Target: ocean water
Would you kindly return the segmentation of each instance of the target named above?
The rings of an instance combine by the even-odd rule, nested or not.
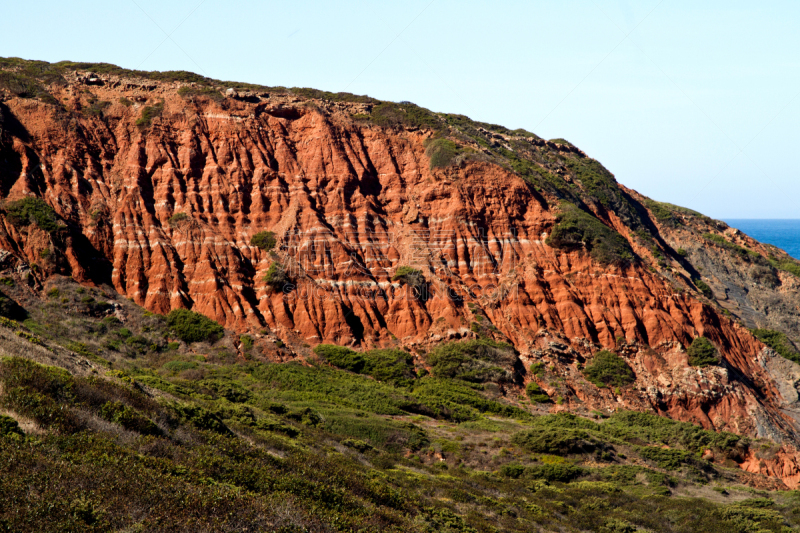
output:
[[[726,219],[725,222],[730,226],[738,229],[749,236],[761,242],[774,245],[784,250],[794,258],[800,260],[800,220],[796,219]]]

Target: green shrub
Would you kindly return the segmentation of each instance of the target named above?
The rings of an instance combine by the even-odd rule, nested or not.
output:
[[[718,365],[721,361],[718,351],[714,345],[706,338],[701,336],[694,338],[688,350],[689,365],[697,367],[705,367],[711,365]]]
[[[140,118],[136,120],[135,124],[140,130],[144,130],[150,126],[153,119],[161,115],[163,111],[163,103],[159,103],[153,106],[147,106],[143,108]]]
[[[185,99],[204,98],[218,102],[222,102],[225,98],[220,92],[215,89],[208,87],[195,87],[187,86],[185,87],[181,87],[178,91],[178,95]]]
[[[243,350],[249,351],[253,348],[254,344],[254,339],[248,335],[244,334],[240,335],[239,339],[242,346]]]
[[[173,373],[179,373],[184,371],[198,368],[198,364],[194,362],[184,361],[178,360],[174,360],[166,363],[162,366],[163,369]]]
[[[329,363],[340,368],[356,373],[361,373],[365,367],[365,360],[363,355],[348,348],[339,346],[332,345],[320,344],[313,349],[314,352]]]
[[[119,99],[119,103],[126,107],[129,107],[133,105],[133,102],[127,98],[124,97],[120,97]]]
[[[526,392],[528,396],[533,402],[538,403],[549,403],[551,400],[547,394],[539,385],[534,382],[530,382],[526,387]]]
[[[713,300],[714,295],[712,290],[708,284],[699,279],[697,279],[692,281],[699,291],[706,297]]]
[[[753,335],[769,347],[777,352],[781,356],[794,362],[800,364],[800,353],[792,341],[784,334],[777,331],[766,329],[756,329],[752,331]]]
[[[430,140],[426,144],[426,154],[430,160],[430,169],[443,168],[452,165],[454,161],[461,151],[454,142],[447,139],[439,138]]]
[[[566,483],[584,475],[586,472],[583,468],[569,464],[546,464],[539,466],[531,467],[527,469],[527,475],[535,479],[542,479],[551,482],[561,482]]]
[[[230,431],[220,419],[214,414],[201,406],[189,404],[177,403],[172,406],[180,419],[185,421],[197,428],[223,434],[229,435]]]
[[[461,342],[457,341],[437,346],[426,358],[435,377],[457,379],[474,382],[501,381],[510,381],[513,374],[512,370],[518,359],[514,350],[511,345],[486,339],[478,339]]]
[[[265,251],[269,251],[273,249],[277,244],[277,240],[274,233],[270,231],[263,231],[255,234],[251,237],[250,244],[259,248]]]
[[[514,479],[520,478],[525,471],[525,467],[519,464],[515,463],[511,463],[504,465],[500,468],[500,472],[504,477],[508,477]]]
[[[583,373],[589,381],[601,388],[605,386],[614,387],[623,387],[635,382],[635,375],[625,360],[614,353],[606,350],[603,350],[595,354],[590,364],[583,369]]]
[[[176,213],[168,219],[168,223],[172,226],[176,226],[180,223],[189,219],[190,218],[188,214],[181,212]]]
[[[420,107],[412,103],[403,103],[383,102],[374,106],[370,115],[370,120],[375,124],[384,127],[407,127],[427,129],[431,129],[435,131],[442,129],[444,125],[442,120],[435,114],[428,110]]]
[[[586,431],[578,429],[552,428],[554,429],[538,429],[518,433],[513,436],[512,442],[530,452],[557,455],[592,453],[598,446],[597,440],[589,435]]]
[[[104,419],[121,425],[126,429],[140,433],[144,435],[161,435],[162,431],[150,420],[136,411],[136,410],[118,401],[106,402],[100,409],[99,414]]]
[[[269,286],[276,290],[284,290],[289,284],[291,280],[288,274],[282,265],[277,262],[273,262],[270,266],[265,275],[264,280],[267,284]]]
[[[422,272],[409,266],[399,266],[391,280],[407,284],[412,289],[413,293],[416,298],[422,301],[426,301],[428,296],[427,291],[427,283]]]
[[[43,230],[49,233],[54,233],[63,227],[58,223],[58,218],[53,208],[48,205],[45,201],[39,198],[31,197],[27,197],[16,201],[10,202],[5,205],[5,210],[9,221],[16,226],[27,226],[34,223]]]
[[[557,216],[557,221],[546,241],[547,245],[555,248],[566,249],[576,249],[585,248],[596,261],[605,264],[623,265],[633,261],[634,257],[632,249],[626,240],[618,233],[604,224],[594,216],[567,202],[560,202],[561,211]]]
[[[642,458],[658,463],[658,467],[667,470],[676,470],[685,464],[693,463],[691,453],[685,450],[668,449],[659,447],[648,446],[646,447],[636,447],[637,451]]]
[[[0,437],[3,437],[11,435],[18,435],[23,436],[24,434],[15,419],[5,415],[0,415]]]
[[[352,372],[370,375],[377,380],[390,383],[396,386],[409,386],[416,377],[414,370],[412,356],[407,352],[397,349],[374,349],[362,354],[345,347],[322,344],[314,348],[314,352],[331,364],[338,367]]]
[[[185,309],[177,309],[172,311],[167,315],[166,320],[168,325],[182,341],[187,343],[208,341],[212,343],[224,335],[224,329],[222,326],[201,314]]]
[[[677,254],[682,257],[686,257],[688,256],[688,252],[686,250],[682,248],[678,248],[676,251]]]

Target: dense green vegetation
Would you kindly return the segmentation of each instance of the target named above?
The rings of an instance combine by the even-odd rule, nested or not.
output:
[[[9,221],[16,226],[27,226],[34,223],[43,230],[49,233],[54,233],[63,227],[59,222],[58,217],[53,208],[40,198],[34,197],[27,197],[22,199],[6,203],[4,208]]]
[[[618,233],[604,224],[594,216],[567,202],[561,202],[556,224],[545,242],[554,248],[568,249],[585,248],[597,262],[607,264],[623,265],[634,260],[634,255],[628,242]]]
[[[792,341],[784,334],[777,331],[766,329],[756,329],[752,331],[752,334],[783,357],[800,364],[800,352]]]
[[[595,354],[590,364],[583,368],[583,372],[587,379],[599,387],[621,387],[629,385],[635,381],[635,375],[625,360],[614,353],[607,350],[601,350]]]
[[[269,251],[273,249],[276,245],[277,241],[276,237],[274,233],[270,231],[262,231],[255,234],[251,237],[250,244],[259,248],[265,251]]]
[[[715,346],[706,338],[701,336],[694,338],[688,350],[688,358],[690,366],[701,367],[719,364],[721,360],[719,353]]]
[[[514,379],[514,367],[518,360],[514,350],[511,345],[486,339],[477,339],[467,341],[442,344],[438,346],[425,357],[431,367],[433,375],[437,377],[455,379],[478,383],[491,381],[496,382],[507,382]]]
[[[185,309],[176,309],[167,314],[166,321],[169,326],[181,340],[188,343],[193,342],[197,342],[214,341],[224,333],[224,329],[220,325],[201,314]]]

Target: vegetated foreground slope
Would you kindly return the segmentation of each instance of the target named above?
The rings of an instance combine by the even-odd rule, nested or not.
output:
[[[105,65],[30,62],[0,59],[0,194],[4,200],[0,244],[5,275],[33,291],[29,305],[8,297],[0,310],[7,317],[36,305],[60,274],[104,291],[103,299],[51,300],[49,305],[102,317],[118,311],[123,297],[169,318],[139,335],[90,328],[71,350],[107,360],[125,352],[135,359],[119,363],[124,370],[139,369],[136,357],[163,359],[173,350],[163,336],[169,329],[190,343],[223,335],[213,324],[174,309],[190,308],[238,332],[214,345],[199,364],[235,365],[235,360],[320,361],[403,388],[431,390],[424,373],[447,381],[448,404],[428,405],[406,397],[397,409],[376,414],[459,418],[460,393],[478,394],[478,411],[514,417],[511,407],[544,409],[587,415],[625,410],[654,412],[711,429],[767,438],[783,446],[766,458],[738,451],[738,467],[778,478],[792,488],[800,479],[795,443],[798,433],[797,305],[800,265],[786,255],[692,211],[652,201],[618,185],[607,169],[564,140],[546,141],[532,134],[421,108],[346,94],[223,83],[187,73],[140,73]],[[38,335],[65,345],[69,326],[44,313]],[[350,346],[368,355],[345,351],[310,351],[318,343]],[[506,407],[485,407],[486,395]],[[307,378],[289,377],[291,391]],[[404,349],[404,356],[374,351]],[[177,373],[195,371],[176,362]]]
[[[3,459],[0,480],[0,527],[7,531],[412,531],[430,532],[521,531],[788,531],[800,526],[798,495],[773,475],[746,472],[747,464],[773,465],[783,452],[774,442],[718,432],[651,414],[622,410],[582,418],[568,413],[546,414],[552,400],[540,391],[502,393],[491,383],[478,382],[495,371],[452,365],[465,350],[477,357],[509,348],[487,340],[447,343],[431,353],[431,373],[416,369],[409,353],[395,349],[376,349],[361,353],[330,345],[319,345],[314,364],[264,362],[260,356],[264,341],[216,331],[193,314],[158,316],[114,295],[110,287],[86,288],[66,278],[50,279],[43,299],[14,275],[3,281],[4,293],[27,309],[27,319],[0,320],[0,452]],[[96,355],[95,341],[110,348],[105,358]],[[548,369],[533,368],[542,378],[551,375]]]

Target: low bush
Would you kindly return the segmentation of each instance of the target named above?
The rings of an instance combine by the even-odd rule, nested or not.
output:
[[[427,292],[427,283],[422,272],[409,266],[399,266],[391,280],[393,281],[398,281],[407,285],[412,288],[414,297],[422,301],[426,301],[428,296]]]
[[[136,411],[136,410],[118,401],[110,401],[103,405],[99,411],[99,415],[106,420],[119,424],[128,430],[137,432],[144,435],[161,435],[162,431],[150,420]]]
[[[141,130],[147,129],[151,124],[153,119],[160,116],[163,111],[163,103],[159,103],[153,106],[147,106],[143,108],[140,118],[136,120],[135,125]]]
[[[776,351],[779,355],[796,363],[800,364],[800,352],[792,341],[784,334],[777,331],[766,329],[756,329],[752,331],[753,335],[769,347]]]
[[[443,168],[452,165],[461,151],[461,150],[452,140],[441,138],[429,140],[426,144],[426,154],[430,160],[430,169]]]
[[[3,437],[11,435],[16,435],[23,436],[24,434],[20,428],[17,421],[15,419],[5,415],[0,415],[0,437]]]
[[[623,387],[635,382],[635,375],[625,360],[614,353],[606,350],[603,350],[595,354],[591,362],[583,369],[583,373],[589,381],[601,388],[605,386],[612,387]]]
[[[703,281],[699,279],[695,279],[693,282],[699,291],[706,297],[713,300],[714,295],[712,290],[708,284]]]
[[[438,131],[443,128],[444,123],[435,113],[411,103],[406,102],[402,103],[384,102],[374,106],[370,115],[370,121],[375,124],[384,127],[407,127],[433,130]]]
[[[314,348],[314,352],[331,364],[340,368],[356,373],[367,374],[380,381],[390,383],[396,386],[409,386],[416,378],[412,356],[403,350],[395,349],[375,349],[362,353],[356,352],[348,348],[332,345],[321,344]]]
[[[538,403],[549,403],[551,400],[549,396],[539,385],[534,382],[530,382],[526,387],[526,392],[531,401]]]
[[[547,245],[555,248],[566,249],[576,249],[585,248],[596,261],[605,264],[623,265],[631,262],[635,258],[628,242],[617,232],[604,224],[594,216],[567,202],[561,202],[560,206],[561,210],[557,217],[557,221],[546,241]]]
[[[576,429],[556,428],[552,429],[537,429],[514,434],[512,442],[530,452],[557,455],[591,453],[597,448],[597,440],[593,438],[584,430]]]
[[[178,95],[185,99],[190,100],[197,98],[212,100],[216,102],[220,102],[224,100],[224,96],[217,90],[209,87],[194,87],[188,86],[186,87],[181,87],[178,91]]]
[[[440,345],[430,352],[426,358],[435,377],[457,379],[474,382],[485,382],[489,381],[506,382],[513,380],[513,369],[518,360],[514,349],[511,345],[486,339],[478,339],[461,342],[458,341]]]
[[[59,223],[58,218],[53,208],[40,198],[32,197],[27,197],[16,201],[9,202],[5,205],[5,209],[8,220],[15,226],[27,226],[34,223],[43,230],[49,233],[54,233],[63,227]]]
[[[179,373],[184,371],[198,368],[198,364],[194,362],[177,360],[172,360],[174,361],[169,361],[161,367],[169,372],[174,373]]]
[[[173,214],[168,220],[168,223],[172,226],[176,226],[180,223],[189,219],[189,215],[182,212]]]
[[[701,367],[705,367],[711,365],[718,365],[721,361],[718,350],[707,338],[701,336],[694,338],[688,350],[688,358],[690,366]]]
[[[208,341],[213,343],[224,335],[224,329],[222,326],[201,314],[185,309],[177,309],[170,312],[166,318],[167,324],[181,340],[188,343]]]
[[[276,290],[283,290],[290,284],[291,280],[285,268],[279,262],[272,262],[264,277],[264,281],[267,285]]]
[[[645,447],[637,447],[636,449],[639,455],[643,458],[655,462],[659,468],[667,470],[676,470],[687,464],[693,463],[692,456],[688,451],[649,446]]]
[[[180,419],[190,424],[198,429],[206,430],[225,435],[230,435],[231,433],[227,427],[215,414],[200,406],[192,404],[176,403],[171,406]]]
[[[584,475],[586,472],[583,468],[569,464],[546,464],[544,465],[531,467],[526,470],[527,476],[536,479],[542,479],[551,482],[559,482],[566,483]]]
[[[263,231],[255,234],[251,237],[250,244],[259,248],[265,251],[269,251],[273,249],[277,243],[277,240],[274,233],[270,231]]]
[[[348,348],[334,345],[320,344],[312,350],[329,363],[340,368],[356,373],[360,373],[364,370],[365,364],[365,360],[363,355]]]

